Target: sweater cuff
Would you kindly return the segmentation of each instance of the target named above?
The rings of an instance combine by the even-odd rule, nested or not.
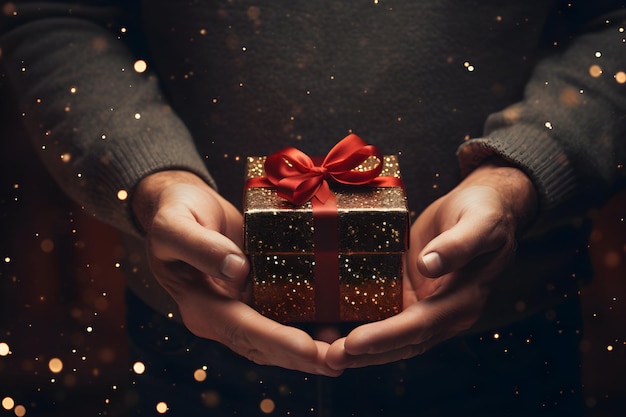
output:
[[[169,170],[182,170],[191,172],[202,178],[210,187],[217,188],[214,181],[196,148],[190,134],[180,119],[176,117],[169,106],[155,104],[144,107],[147,125],[144,129],[133,127],[133,122],[128,122],[123,117],[116,119],[114,137],[99,142],[94,153],[101,156],[97,161],[82,164],[85,168],[85,179],[88,184],[94,184],[98,189],[98,193],[89,193],[89,198],[84,199],[86,208],[97,215],[103,221],[110,224],[123,231],[136,236],[143,236],[144,232],[137,222],[130,204],[136,188],[142,179],[154,173]],[[123,114],[128,112],[119,111]]]
[[[199,156],[191,159],[188,155],[194,155],[197,151],[191,146],[186,146],[188,142],[178,144],[177,151],[188,154],[186,158],[177,161],[162,158],[158,152],[152,152],[148,149],[136,150],[131,150],[122,158],[117,159],[113,167],[99,167],[103,171],[96,176],[100,178],[96,183],[99,189],[97,194],[100,198],[95,197],[90,203],[95,207],[85,207],[93,213],[97,213],[97,217],[102,221],[111,225],[124,232],[137,237],[145,237],[145,232],[137,220],[132,208],[132,197],[138,184],[146,177],[157,172],[169,170],[182,170],[191,172],[201,178],[211,187],[217,188],[213,179]]]
[[[534,183],[539,199],[540,209],[542,213],[550,212],[560,206],[574,194],[576,183],[574,171],[567,156],[561,147],[544,131],[534,126],[519,123],[514,126],[503,127],[488,133],[485,137],[472,139],[464,143],[458,148],[457,155],[462,173],[466,175],[489,157],[498,156],[518,167],[525,172]]]

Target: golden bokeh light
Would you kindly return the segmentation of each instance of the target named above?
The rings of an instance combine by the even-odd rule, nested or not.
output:
[[[63,363],[61,359],[57,358],[53,358],[48,362],[48,366],[51,372],[55,373],[59,373],[62,371],[63,367]]]
[[[198,382],[202,382],[206,380],[207,376],[207,374],[205,370],[203,369],[196,369],[194,372],[194,380]]]
[[[134,70],[138,73],[142,73],[146,71],[147,69],[147,63],[143,60],[140,59],[140,60],[135,61],[134,66]]]
[[[275,404],[273,400],[268,398],[265,398],[260,402],[259,407],[263,413],[269,414],[272,413],[275,409]]]
[[[6,16],[13,16],[17,15],[17,9],[14,3],[12,2],[7,2],[3,5],[2,9],[2,13]]]
[[[14,414],[18,417],[22,417],[26,415],[26,408],[22,405],[17,405],[14,409]]]
[[[2,407],[7,410],[12,410],[15,405],[14,399],[10,397],[6,397],[2,399]]]
[[[167,412],[169,408],[166,402],[160,402],[156,404],[156,410],[159,414],[163,414]]]
[[[202,393],[201,396],[204,405],[209,408],[214,408],[218,406],[220,402],[220,396],[218,392],[214,390],[210,390]]]
[[[145,364],[141,362],[138,361],[133,364],[133,370],[136,374],[140,375],[144,373],[146,369]]]
[[[126,200],[128,197],[128,192],[125,190],[119,190],[117,194],[117,198],[122,201]]]
[[[50,239],[46,238],[45,240],[44,238],[40,244],[41,250],[45,253],[51,253],[54,249],[55,246],[53,241]]]
[[[560,101],[564,104],[570,106],[578,105],[581,100],[580,92],[576,89],[571,87],[565,87],[561,92],[560,97]]]
[[[602,74],[602,68],[598,65],[594,65],[596,64],[592,65],[591,65],[589,69],[589,73],[592,77],[597,78],[601,76]]]

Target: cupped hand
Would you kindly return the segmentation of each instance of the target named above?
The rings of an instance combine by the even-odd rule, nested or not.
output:
[[[493,161],[480,166],[453,190],[433,203],[420,215],[411,228],[410,247],[406,257],[404,284],[404,310],[397,315],[382,321],[362,325],[332,344],[327,355],[327,362],[333,369],[341,369],[387,363],[421,354],[435,345],[468,329],[479,319],[493,283],[508,264],[515,251],[516,235],[532,218],[536,210],[536,195],[530,179],[520,170],[499,161]]]
[[[277,323],[261,315],[245,303],[249,296],[248,274],[249,264],[242,251],[242,214],[195,174],[183,171],[164,171],[150,175],[141,181],[133,196],[133,209],[139,222],[145,230],[150,267],[158,281],[176,301],[184,324],[195,335],[220,342],[235,352],[259,364],[273,365],[314,374],[336,376],[342,372],[331,368],[324,362],[329,343],[314,340],[304,331]]]

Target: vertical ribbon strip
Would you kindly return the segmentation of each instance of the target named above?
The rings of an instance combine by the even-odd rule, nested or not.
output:
[[[332,193],[324,203],[317,199],[312,200],[314,235],[314,260],[315,316],[317,322],[331,323],[340,321],[340,287],[338,218],[336,200]]]

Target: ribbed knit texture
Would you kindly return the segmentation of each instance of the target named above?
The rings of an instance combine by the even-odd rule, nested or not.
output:
[[[623,2],[600,1],[556,3],[542,0],[482,1],[425,0],[417,1],[387,1],[278,0],[262,4],[252,0],[175,2],[170,0],[143,1],[142,24],[124,26],[108,8],[84,9],[48,3],[14,2],[16,13],[1,16],[0,63],[5,83],[10,87],[36,150],[64,190],[98,218],[127,232],[138,234],[122,190],[130,194],[143,177],[160,169],[185,169],[197,173],[237,206],[241,199],[245,156],[268,154],[291,144],[312,155],[322,155],[350,131],[389,154],[399,154],[411,210],[416,215],[459,183],[463,175],[494,153],[516,164],[532,178],[539,194],[543,219],[559,218],[566,207],[572,216],[582,217],[588,208],[601,203],[624,178],[626,131],[626,48],[623,16],[600,17],[599,12],[612,7],[623,10]],[[568,229],[520,240],[517,259],[502,281],[511,299],[498,292],[501,313],[547,295],[557,299],[573,288],[574,261],[587,236]],[[585,36],[577,36],[593,16],[601,23]],[[135,72],[132,64],[140,57],[148,62],[148,72]],[[124,6],[139,6],[137,2],[119,2]]]
[[[498,154],[522,167],[533,179],[540,195],[544,214],[557,209],[564,210],[564,204],[572,204],[579,209],[598,203],[617,184],[622,184],[626,175],[624,166],[626,151],[626,87],[624,71],[626,67],[625,34],[618,16],[611,16],[592,32],[576,39],[575,46],[556,56],[549,57],[539,64],[526,88],[524,100],[490,117],[486,124],[484,138],[469,141],[460,148],[459,157],[465,172],[469,171],[486,156]]]
[[[137,73],[133,68],[135,60],[121,42],[99,26],[84,20],[63,18],[52,18],[26,24],[11,34],[12,46],[3,50],[8,55],[19,49],[19,66],[7,66],[7,72],[21,101],[23,119],[40,154],[63,189],[98,218],[128,232],[136,232],[127,203],[128,199],[139,180],[150,173],[168,168],[178,168],[192,171],[212,182],[187,129],[174,112],[162,99],[157,80],[153,75]]]
[[[576,200],[605,197],[619,176],[623,147],[624,84],[618,84],[613,75],[626,68],[619,22],[614,18],[595,34],[577,40],[565,55],[547,58],[527,84],[524,102],[489,119],[484,133],[480,130],[488,116],[521,98],[525,78],[530,72],[537,48],[547,45],[551,56],[562,51],[539,38],[550,10],[548,2],[525,2],[461,4],[446,1],[410,3],[389,1],[379,5],[359,2],[276,2],[262,8],[253,2],[196,2],[183,7],[177,3],[155,1],[144,4],[143,23],[152,54],[146,74],[132,70],[136,58],[123,43],[136,40],[141,27],[128,26],[125,33],[109,8],[69,8],[64,20],[62,3],[16,3],[17,16],[3,18],[4,27],[13,27],[16,20],[32,20],[2,38],[2,63],[32,137],[44,160],[65,190],[100,218],[127,231],[133,230],[125,201],[117,199],[120,189],[130,193],[142,177],[157,170],[176,168],[192,170],[211,182],[205,163],[225,196],[238,205],[243,181],[243,161],[246,155],[269,153],[290,144],[320,155],[351,130],[382,148],[385,153],[400,153],[411,207],[417,213],[461,179],[454,157],[456,148],[471,136],[481,138],[464,144],[458,154],[465,173],[492,152],[516,163],[532,177],[540,194],[543,210],[550,211]],[[566,7],[556,15],[558,21],[581,19],[576,10]],[[589,68],[596,63],[604,69],[601,78],[589,76]],[[158,76],[175,110],[170,108],[154,75]],[[593,136],[603,131],[601,141]]]

